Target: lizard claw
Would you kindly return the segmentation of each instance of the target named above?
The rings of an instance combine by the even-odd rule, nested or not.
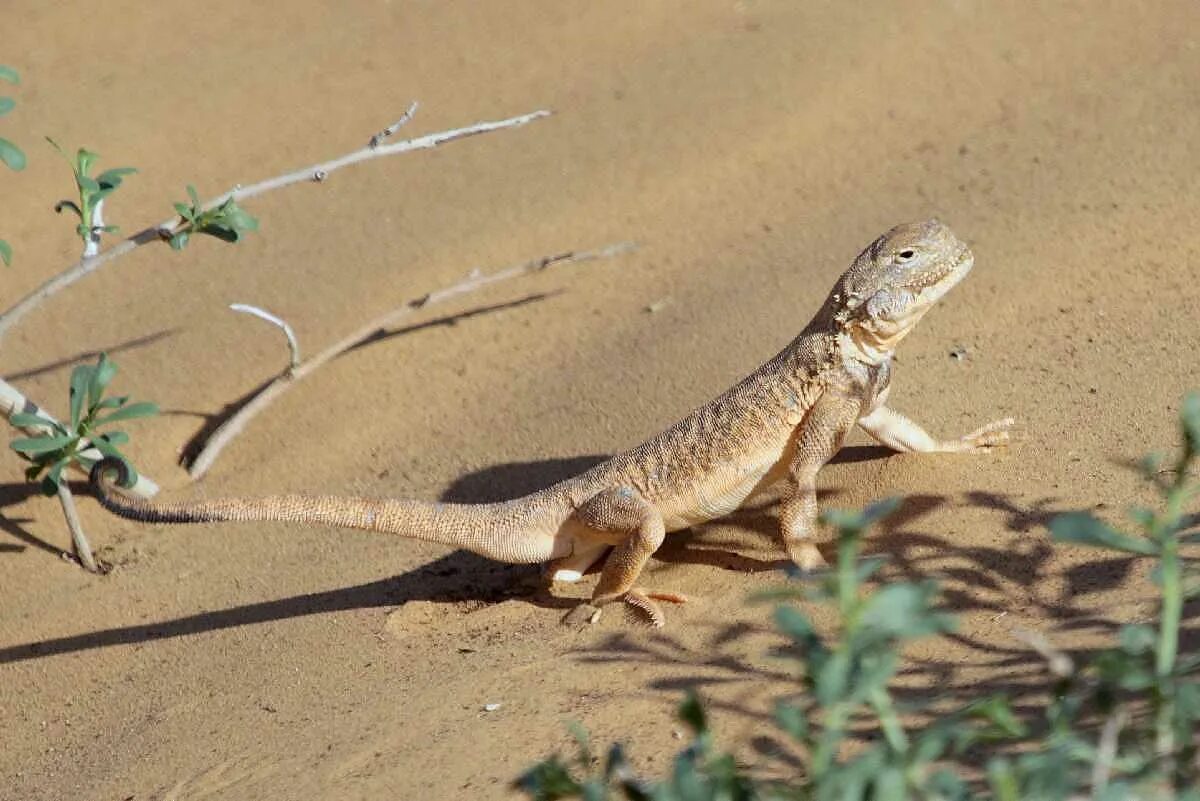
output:
[[[603,609],[586,602],[581,602],[570,610],[560,621],[565,625],[579,627],[597,622],[600,618]]]
[[[810,574],[828,568],[829,564],[812,542],[801,542],[788,545],[790,557],[797,567],[805,574]]]
[[[995,448],[1007,445],[1011,439],[1009,430],[1015,423],[1014,418],[1005,418],[987,424],[964,436],[959,440],[957,449],[963,452],[975,453],[988,452]]]

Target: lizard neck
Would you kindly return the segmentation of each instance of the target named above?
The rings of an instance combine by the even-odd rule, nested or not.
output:
[[[897,344],[908,333],[907,329],[888,336],[881,336],[876,332],[869,332],[860,327],[856,326],[839,333],[837,339],[840,350],[844,359],[848,359],[871,366],[879,366],[891,360]]]

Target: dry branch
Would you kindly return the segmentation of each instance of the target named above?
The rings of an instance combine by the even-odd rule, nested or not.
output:
[[[549,110],[541,110],[503,120],[483,122],[461,128],[439,132],[391,144],[370,144],[356,151],[329,161],[307,167],[248,186],[239,186],[203,204],[201,210],[209,210],[232,198],[239,201],[296,183],[311,181],[323,181],[334,171],[361,161],[435,147],[444,143],[498,130],[521,126],[550,114]],[[45,299],[74,283],[110,261],[131,251],[138,246],[171,237],[184,221],[180,217],[173,217],[157,225],[144,229],[102,252],[84,255],[76,264],[48,280],[0,315],[0,339],[18,321]],[[398,123],[387,130],[400,127]]]
[[[540,271],[557,264],[575,263],[618,255],[633,249],[632,243],[621,243],[594,250],[567,252],[552,256],[535,259],[488,274],[475,271],[464,281],[422,296],[367,323],[297,366],[279,375],[214,431],[189,467],[189,476],[198,480],[207,472],[219,454],[244,428],[249,422],[289,388],[324,364],[419,310],[459,295],[463,295],[512,278]]]

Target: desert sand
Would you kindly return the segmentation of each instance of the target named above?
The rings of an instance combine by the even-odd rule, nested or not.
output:
[[[938,215],[974,246],[977,266],[901,347],[891,403],[946,437],[1010,414],[1020,422],[1017,442],[993,457],[891,455],[856,434],[840,461],[822,472],[823,503],[848,507],[893,494],[910,500],[870,541],[870,551],[891,556],[881,580],[938,578],[962,624],[954,638],[925,641],[910,653],[905,681],[916,692],[951,703],[986,683],[1034,706],[1043,669],[1010,632],[1026,625],[1082,649],[1117,624],[1146,616],[1142,566],[1051,543],[1044,523],[1057,511],[1089,507],[1114,520],[1146,493],[1125,462],[1175,442],[1174,414],[1184,390],[1199,386],[1200,8],[1194,2],[1001,4],[977,2],[436,2],[153,3],[113,0],[95,8],[17,0],[6,4],[2,61],[21,70],[17,107],[0,129],[30,154],[25,172],[0,171],[0,232],[18,252],[0,278],[4,308],[79,257],[73,223],[50,208],[73,189],[68,169],[41,137],[100,152],[102,167],[139,167],[111,202],[107,220],[130,232],[163,219],[191,182],[206,196],[351,151],[420,100],[406,137],[549,107],[555,115],[531,125],[362,165],[248,202],[262,229],[238,246],[198,239],[182,253],[145,246],[41,305],[2,341],[0,375],[62,415],[70,369],[106,349],[122,368],[113,391],[161,403],[163,415],[130,425],[129,453],[170,499],[308,492],[480,501],[528,493],[658,431],[768,358],[806,323],[838,273],[875,236],[895,223]],[[536,593],[537,568],[495,564],[436,545],[292,525],[142,526],[113,518],[81,496],[83,524],[111,574],[92,576],[59,555],[71,545],[57,503],[39,495],[12,454],[0,460],[0,799],[509,799],[509,782],[530,763],[571,743],[565,721],[582,721],[599,741],[626,740],[642,768],[660,769],[680,745],[673,711],[685,687],[696,687],[713,707],[722,744],[755,763],[778,746],[770,705],[792,685],[764,608],[746,604],[748,593],[785,582],[770,509],[674,536],[648,570],[646,584],[692,596],[657,632],[617,609],[580,631],[558,621],[594,581]],[[408,325],[325,366],[252,424],[199,484],[190,483],[178,457],[202,429],[287,362],[277,331],[225,309],[231,301],[259,304],[287,317],[308,353],[384,310],[482,269],[623,240],[638,243],[631,255],[542,273],[424,312]]]

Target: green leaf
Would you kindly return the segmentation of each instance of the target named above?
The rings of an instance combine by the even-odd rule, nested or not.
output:
[[[774,711],[775,720],[781,729],[795,740],[801,743],[807,736],[809,731],[807,711],[795,705],[782,702],[778,702]]]
[[[15,101],[11,97],[0,96],[0,117],[10,112],[16,105]]]
[[[122,420],[126,420],[156,415],[159,411],[158,405],[153,402],[139,402],[123,406],[108,416],[95,420],[94,426],[105,425]]]
[[[1147,541],[1133,538],[1116,531],[1087,512],[1073,512],[1055,516],[1050,525],[1054,541],[1080,544],[1137,554],[1151,556],[1158,552],[1154,544]]]
[[[775,609],[774,615],[775,623],[781,631],[800,645],[809,648],[820,643],[819,637],[809,618],[801,611],[791,606],[780,606]]]
[[[1151,509],[1140,506],[1133,506],[1128,511],[1128,515],[1130,519],[1144,530],[1149,531],[1153,526],[1155,519],[1155,513]]]
[[[187,205],[187,204],[179,202],[174,202],[173,206],[177,213],[184,219],[195,224],[195,216],[192,208]]]
[[[118,449],[115,444],[101,437],[91,440],[91,445],[101,452],[104,456],[115,458],[128,463],[124,455]]]
[[[20,83],[18,71],[8,66],[0,65],[0,80],[3,80],[13,84],[18,84]]]
[[[14,450],[29,455],[46,453],[59,450],[72,443],[75,439],[74,435],[65,434],[39,437],[21,438],[15,439],[10,442],[10,447]]]
[[[110,397],[104,398],[94,405],[95,410],[120,407],[128,401],[129,396],[114,396]]]
[[[695,734],[699,735],[707,732],[707,719],[702,704],[694,690],[689,690],[686,695],[678,710],[678,714],[681,720],[688,724]]]
[[[115,190],[115,187],[110,186],[106,186],[91,194],[89,200],[94,205],[103,201]]]
[[[198,211],[200,209],[201,203],[197,191],[193,185],[188,184],[186,188],[187,193],[192,204],[192,207]]]
[[[129,442],[130,438],[126,432],[120,431],[114,431],[112,432],[106,432],[98,436],[93,442],[102,441],[115,446],[125,444]]]
[[[1118,636],[1118,640],[1122,648],[1128,653],[1136,655],[1148,653],[1154,648],[1157,637],[1155,630],[1149,626],[1137,624],[1128,624],[1121,627]]]
[[[26,165],[26,157],[22,150],[6,139],[0,137],[0,159],[11,169],[15,171],[21,171]]]
[[[817,671],[814,680],[817,701],[823,706],[829,706],[844,696],[849,682],[851,666],[851,655],[845,650],[836,650],[823,663]]]
[[[85,400],[87,396],[88,388],[96,369],[89,365],[79,365],[73,369],[70,379],[69,391],[70,409],[70,431],[78,431]]]
[[[99,183],[94,179],[86,175],[77,175],[77,183],[81,190],[86,193],[89,197],[94,194],[100,191]]]
[[[106,353],[101,353],[93,372],[88,388],[88,409],[105,408],[99,405],[104,391],[116,374],[118,369],[115,363],[109,360]]]
[[[0,239],[0,260],[2,260],[6,266],[10,266],[12,258],[12,249],[10,245],[7,241]]]
[[[62,474],[65,468],[71,463],[71,457],[64,457],[56,462],[51,467],[47,475],[42,481],[42,490],[45,494],[50,495],[56,494],[61,481]]]
[[[115,189],[121,185],[123,177],[128,175],[135,174],[139,171],[136,168],[126,167],[108,169],[96,177],[97,182],[103,187],[107,186]]]
[[[14,426],[23,428],[40,427],[48,427],[61,434],[67,434],[65,427],[59,422],[36,414],[23,412],[18,412],[13,414],[9,418],[9,422]]]
[[[230,243],[236,243],[241,239],[241,234],[237,231],[223,226],[213,225],[205,225],[199,231],[199,233],[206,234]]]
[[[169,240],[169,244],[171,248],[177,251],[181,251],[187,245],[189,238],[189,231],[182,231],[172,236]]]
[[[866,581],[884,565],[889,560],[884,556],[875,556],[862,559],[855,568],[855,582],[860,584]]]
[[[89,178],[88,175],[93,164],[99,158],[99,154],[89,151],[84,148],[79,148],[76,155],[76,164],[78,173],[77,177],[81,182],[84,178],[94,183],[94,179]]]
[[[872,594],[864,603],[859,620],[864,635],[872,641],[882,638],[913,638],[948,630],[951,625],[949,617],[935,613],[930,609],[930,601],[937,588],[930,582],[919,584],[902,583],[889,585]]]

